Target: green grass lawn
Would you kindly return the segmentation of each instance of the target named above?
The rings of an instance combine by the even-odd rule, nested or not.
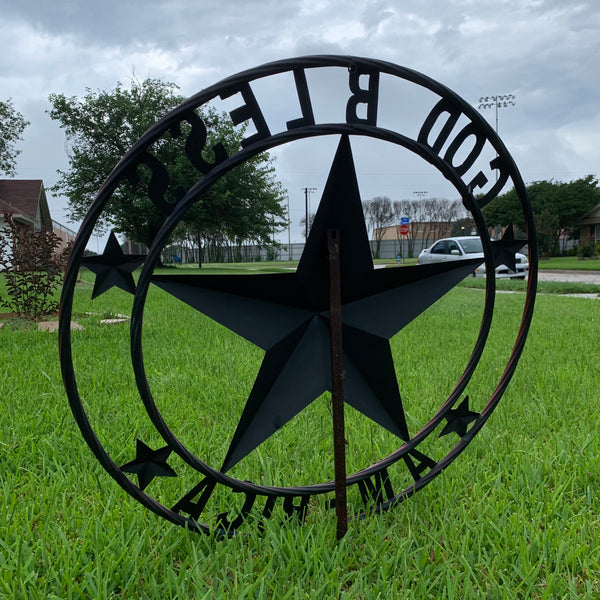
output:
[[[599,301],[540,294],[525,353],[504,398],[482,431],[448,469],[416,495],[384,515],[352,521],[345,539],[335,543],[335,515],[315,499],[304,524],[270,519],[261,537],[251,525],[229,540],[195,534],[172,525],[134,502],[103,470],[85,444],[69,410],[58,364],[56,335],[23,328],[0,328],[2,410],[0,417],[0,599],[130,598],[157,599],[222,598],[331,599],[599,598],[600,594],[600,442],[598,434],[598,342],[600,310]],[[261,361],[262,352],[157,289],[151,289],[146,306],[143,345],[146,374],[163,415],[183,442],[211,462],[219,462]],[[101,441],[120,464],[130,460],[137,436],[156,448],[161,444],[140,403],[129,364],[129,327],[99,325],[103,316],[131,313],[131,295],[113,289],[92,302],[89,273],[76,289],[75,316],[86,328],[73,334],[73,349],[82,398]],[[482,290],[459,286],[393,338],[392,349],[412,436],[453,387],[471,351],[481,318]],[[270,484],[305,483],[331,476],[328,399],[322,397],[243,462],[233,475]],[[472,409],[481,410],[506,363],[523,305],[523,294],[499,294],[488,348],[467,391]],[[398,447],[397,441],[350,409],[347,413],[349,469],[356,469]],[[181,476],[153,482],[147,490],[162,501],[178,495],[194,481],[176,458],[169,459]],[[449,450],[456,439],[431,435],[426,450],[436,456]],[[348,495],[351,514],[363,509],[355,489]],[[231,499],[215,498],[215,510],[229,507]]]
[[[600,259],[579,260],[578,257],[550,257],[552,258],[540,260],[539,265],[539,269],[558,270],[591,270],[600,271]]]
[[[600,259],[580,260],[576,257],[554,257],[547,259],[539,260],[539,269],[542,270],[546,269],[551,270],[595,270],[600,271]],[[388,259],[377,259],[374,263],[392,265],[396,264],[395,261]],[[408,265],[417,264],[417,258],[403,260],[402,264]]]
[[[538,294],[557,294],[561,295],[570,294],[600,294],[600,285],[587,283],[569,282],[538,281],[537,288]],[[500,291],[525,292],[527,287],[527,282],[516,279],[498,279],[496,282],[496,288]],[[459,284],[462,287],[470,287],[476,289],[485,289],[486,281],[484,278],[478,278],[468,277]]]
[[[156,272],[171,274],[176,273],[184,274],[189,273],[220,274],[269,273],[278,272],[283,272],[296,269],[299,261],[276,261],[272,262],[258,262],[250,263],[246,262],[238,263],[204,263],[201,269],[198,268],[197,263],[191,263],[174,266],[169,264]]]
[[[205,270],[213,272],[243,272],[251,270],[270,272],[275,272],[281,269],[285,270],[297,267],[298,261],[279,261],[270,263],[253,263],[249,268],[248,263],[210,263],[203,266]],[[594,260],[580,260],[576,257],[553,257],[548,259],[540,260],[539,265],[539,269],[558,270],[600,270],[600,259]],[[376,259],[374,264],[396,265],[396,261],[389,259]],[[417,258],[408,258],[402,260],[402,265],[417,265]],[[181,266],[175,267],[179,270],[196,269],[196,264],[187,264]]]

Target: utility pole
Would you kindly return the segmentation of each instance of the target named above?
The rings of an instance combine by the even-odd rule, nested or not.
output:
[[[303,188],[305,196],[305,242],[308,238],[309,222],[309,197],[311,192],[314,192],[318,189],[315,187],[307,187]]]
[[[289,193],[287,196],[287,200],[288,222],[288,260],[292,260],[291,255],[292,254],[291,247],[291,225],[290,212],[290,208]]]

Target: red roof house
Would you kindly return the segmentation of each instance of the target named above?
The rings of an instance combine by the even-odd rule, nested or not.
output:
[[[35,230],[45,229],[52,232],[52,224],[45,191],[42,180],[14,180],[0,179],[0,227],[5,227],[5,214],[9,213],[14,221],[21,224],[31,226]]]

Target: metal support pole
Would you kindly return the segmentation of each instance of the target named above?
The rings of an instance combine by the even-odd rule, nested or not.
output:
[[[308,236],[308,187],[304,188],[305,196],[305,243],[307,242]]]
[[[495,108],[495,131],[498,135],[498,108],[515,106],[516,97],[512,94],[505,94],[503,95],[497,95],[479,98],[478,110],[484,109]],[[498,171],[496,168],[496,182],[498,179]],[[495,156],[499,156],[497,152]]]
[[[305,196],[305,243],[308,239],[309,227],[309,203],[310,193],[316,191],[317,188],[313,187],[307,187],[303,188]]]
[[[288,228],[288,260],[293,260],[292,258],[291,241],[291,227],[290,210],[289,193],[287,196]]]
[[[330,325],[331,347],[332,397],[333,430],[334,442],[335,500],[337,523],[337,541],[341,540],[347,531],[347,504],[346,481],[345,446],[344,402],[344,394],[343,385],[345,374],[343,369],[342,350],[341,290],[340,261],[340,231],[336,229],[328,229],[327,236],[330,271]]]

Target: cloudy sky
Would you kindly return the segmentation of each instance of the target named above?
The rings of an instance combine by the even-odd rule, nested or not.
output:
[[[476,107],[483,96],[514,94],[516,105],[499,110],[499,133],[527,182],[543,179],[569,181],[589,174],[600,175],[600,3],[594,0],[331,0],[223,0],[216,2],[185,0],[105,0],[98,2],[67,0],[0,0],[0,99],[12,98],[17,109],[30,121],[18,162],[18,178],[42,178],[48,187],[57,181],[56,170],[68,167],[63,131],[47,116],[49,93],[82,96],[86,89],[112,89],[119,80],[127,85],[133,73],[139,78],[161,78],[176,83],[186,97],[230,75],[272,60],[315,54],[340,54],[377,58],[417,70],[446,85]],[[370,147],[359,173],[363,199],[385,194],[393,200],[415,199],[417,190],[432,196],[454,197],[441,178],[406,159],[401,169],[398,160],[387,161]],[[317,187],[311,201],[316,203],[326,177],[335,143],[322,143],[317,152],[304,142],[291,151],[276,151],[278,174],[289,195],[292,222],[291,239],[301,241],[300,228],[296,225],[304,211],[304,187]],[[418,97],[400,93],[394,104],[400,114],[410,115],[417,110]],[[67,224],[65,198],[50,197],[52,218]],[[286,94],[271,94],[272,111],[284,110]],[[495,110],[484,110],[485,117],[495,127]]]

